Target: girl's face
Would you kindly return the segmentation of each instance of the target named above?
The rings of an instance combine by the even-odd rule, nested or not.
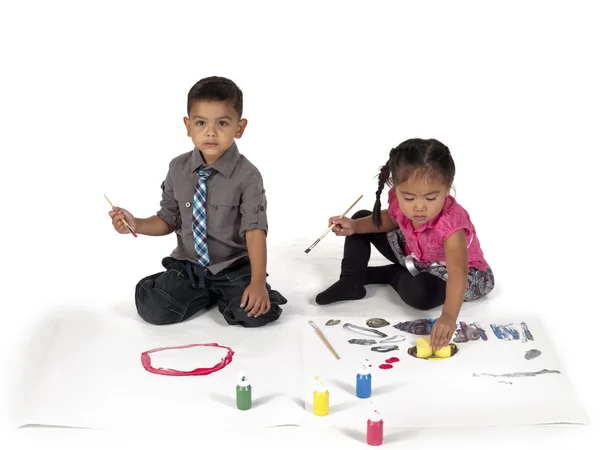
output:
[[[430,177],[412,175],[406,182],[395,185],[395,192],[399,202],[400,209],[405,216],[411,220],[415,229],[433,219],[442,211],[446,198],[450,192],[450,187],[440,178],[431,179]]]

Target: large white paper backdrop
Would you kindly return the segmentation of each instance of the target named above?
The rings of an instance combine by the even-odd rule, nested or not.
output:
[[[280,321],[262,328],[248,329],[226,325],[214,310],[205,315],[177,325],[155,326],[113,314],[86,312],[62,313],[41,326],[38,342],[31,349],[30,354],[28,383],[19,425],[27,424],[116,429],[207,429],[239,427],[251,428],[298,424],[305,410],[299,394],[296,399],[290,393],[301,393],[301,334],[298,317],[282,316]],[[205,343],[213,343],[232,348],[234,353],[232,362],[220,371],[204,376],[165,376],[147,372],[141,364],[141,353],[156,348]],[[151,353],[152,366],[188,371],[201,367],[214,367],[228,351],[218,348],[194,347],[186,349]],[[244,371],[249,378],[253,389],[253,408],[245,412],[236,408],[237,371]]]
[[[459,344],[459,353],[450,359],[441,361],[418,360],[407,354],[407,349],[414,345],[416,336],[397,330],[390,326],[378,329],[389,335],[405,335],[406,340],[397,344],[400,349],[389,353],[375,353],[367,346],[348,344],[350,338],[369,338],[341,328],[347,322],[365,327],[366,316],[338,317],[342,323],[333,327],[325,326],[328,317],[305,317],[285,314],[274,324],[256,330],[225,325],[215,310],[184,323],[171,326],[152,326],[135,319],[107,313],[83,312],[60,313],[41,327],[35,343],[28,351],[29,367],[22,413],[18,425],[32,424],[98,428],[230,429],[232,422],[238,427],[252,428],[281,425],[330,426],[346,429],[364,429],[371,403],[381,412],[387,427],[432,427],[541,424],[550,423],[587,423],[587,417],[574,396],[570,385],[541,325],[537,320],[526,320],[535,340],[527,342],[497,340],[488,323],[520,322],[522,318],[495,319],[476,317],[477,321],[486,329],[488,340]],[[140,358],[142,352],[156,348],[217,342],[234,350],[233,361],[222,370],[207,376],[174,377],[152,374],[143,369]],[[199,367],[212,367],[225,355],[225,350],[199,347],[151,354],[153,366],[187,371]],[[312,414],[314,377],[318,372],[330,390],[330,415],[318,418]],[[248,411],[237,411],[235,404],[236,374],[244,370],[253,386],[253,408]],[[372,362],[373,394],[370,399],[358,399],[355,393],[356,372],[365,357]],[[311,319],[315,321],[342,358],[336,361],[308,323]],[[473,374],[504,374],[545,370],[563,371],[532,377],[477,377]],[[400,359],[389,371],[377,367],[393,355]],[[524,353],[533,348],[540,350],[543,355],[531,360],[524,359]],[[411,318],[388,319],[392,325]]]
[[[382,414],[386,427],[438,427],[527,425],[555,423],[587,423],[587,416],[575,397],[570,384],[539,321],[525,320],[535,340],[526,342],[498,340],[489,326],[490,323],[505,324],[522,322],[523,318],[494,319],[479,317],[472,320],[460,318],[468,323],[479,322],[486,331],[488,339],[458,344],[459,352],[450,359],[435,361],[416,359],[407,353],[408,348],[414,346],[417,336],[394,329],[393,325],[412,318],[398,318],[390,321],[390,325],[379,329],[389,336],[400,335],[406,336],[406,340],[397,344],[400,350],[386,353],[373,352],[371,347],[347,343],[351,339],[371,338],[344,329],[343,324],[347,322],[367,328],[364,317],[335,317],[342,322],[335,326],[326,326],[326,317],[306,317],[315,322],[339,355],[341,360],[336,360],[307,323],[303,330],[303,343],[304,397],[308,413],[303,420],[304,425],[364,428],[372,406]],[[323,417],[313,416],[314,374],[318,374],[330,390],[330,415]],[[372,362],[372,396],[368,400],[356,397],[356,374],[364,357]],[[537,372],[545,369],[561,371],[530,377],[510,377],[474,376],[474,374],[506,374],[524,372]],[[394,356],[401,360],[387,370],[380,369],[379,365]],[[524,357],[526,350],[537,349],[542,352],[541,356],[528,360]]]

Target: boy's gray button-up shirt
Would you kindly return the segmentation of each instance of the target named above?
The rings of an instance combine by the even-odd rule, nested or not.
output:
[[[157,215],[176,230],[177,246],[171,255],[173,258],[190,261],[197,264],[192,229],[192,211],[195,188],[199,177],[196,170],[214,168],[214,172],[207,182],[207,231],[210,262],[208,269],[215,274],[226,268],[239,259],[248,255],[245,235],[247,230],[258,229],[268,231],[266,198],[261,175],[258,169],[239,152],[235,143],[211,166],[206,165],[201,152],[197,149],[174,158],[170,163],[166,178],[162,184],[162,198]]]

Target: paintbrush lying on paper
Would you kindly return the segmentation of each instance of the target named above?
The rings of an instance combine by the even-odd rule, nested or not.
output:
[[[318,328],[316,324],[311,320],[310,319],[309,323],[315,330],[319,337],[332,353],[337,360],[341,359],[340,358],[338,354],[335,351],[322,333]]]
[[[124,224],[129,230],[134,237],[137,237],[137,235],[130,226],[124,219],[121,219]],[[111,207],[115,208],[114,207],[112,203],[105,194],[104,196],[111,206]]]
[[[328,233],[334,228],[336,224],[332,224],[311,246],[305,250],[305,253],[309,253]],[[363,196],[362,193],[357,200],[340,216],[339,217],[341,218],[345,216],[356,204]]]

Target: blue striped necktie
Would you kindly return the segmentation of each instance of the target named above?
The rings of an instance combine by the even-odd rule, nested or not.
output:
[[[193,202],[192,219],[192,228],[194,240],[197,264],[203,268],[207,266],[210,261],[207,242],[207,219],[206,215],[207,193],[207,189],[206,182],[212,173],[212,170],[198,170],[199,179],[196,185]],[[204,286],[204,280],[200,279],[200,286]]]

